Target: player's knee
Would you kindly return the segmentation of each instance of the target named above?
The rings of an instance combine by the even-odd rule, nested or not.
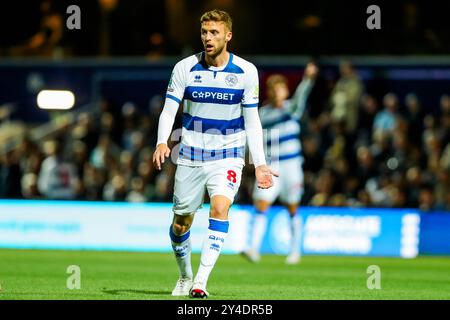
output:
[[[268,209],[270,207],[270,203],[266,201],[263,201],[259,200],[255,202],[255,206],[256,210],[260,213],[265,213]]]
[[[289,204],[288,206],[287,204],[287,209],[291,217],[293,217],[297,214],[298,210],[298,204]]]
[[[210,212],[211,217],[214,218],[224,220],[226,220],[228,216],[228,212],[229,206],[225,204],[215,204],[215,205],[211,207]]]
[[[175,221],[173,221],[172,227],[175,234],[177,235],[181,235],[185,233],[190,229],[191,225],[190,221],[186,220],[179,219],[175,219]]]

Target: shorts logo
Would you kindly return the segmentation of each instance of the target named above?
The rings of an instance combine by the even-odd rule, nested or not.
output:
[[[238,81],[238,79],[236,75],[234,74],[228,74],[225,79],[225,82],[227,86],[231,87],[235,87],[237,85]]]
[[[227,180],[229,181],[227,185],[227,186],[233,190],[235,189],[235,185],[233,185],[237,182],[236,173],[234,170],[228,170],[227,173]]]
[[[237,182],[236,173],[234,170],[228,170],[227,173],[227,180],[228,180],[233,183],[233,184]]]

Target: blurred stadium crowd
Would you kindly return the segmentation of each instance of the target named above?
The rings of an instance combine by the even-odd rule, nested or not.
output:
[[[199,50],[198,13],[217,5],[229,11],[236,21],[232,49],[241,54],[357,54],[449,53],[448,3],[431,5],[420,1],[399,1],[383,7],[383,29],[374,34],[365,29],[365,4],[343,7],[340,2],[320,0],[274,6],[272,2],[261,2],[255,7],[253,2],[229,0],[191,1],[104,0],[54,1],[50,0],[30,1],[19,0],[7,3],[0,21],[0,57],[19,57],[142,56],[157,58],[169,55],[185,55]],[[368,91],[351,65],[343,61],[339,77],[331,86],[318,79],[308,100],[307,112],[303,118],[301,137],[304,157],[305,189],[301,204],[315,206],[337,206],[418,208],[422,210],[450,210],[450,95],[441,95],[439,106],[422,105],[421,97],[412,92],[403,97],[391,92],[383,96]],[[161,173],[154,170],[151,159],[156,140],[157,125],[162,99],[155,96],[154,107],[146,111],[132,103],[117,105],[107,99],[98,104],[95,111],[78,114],[75,123],[63,127],[50,139],[36,141],[26,137],[18,147],[0,155],[0,198],[101,200],[140,202],[171,201],[176,166],[168,160]],[[254,180],[252,166],[246,166],[236,203],[250,204]],[[82,11],[82,29],[76,32],[65,29],[66,9],[69,4],[78,4]],[[0,109],[0,123],[8,120]],[[182,126],[180,116],[174,128]],[[266,37],[276,32],[278,37]],[[300,7],[290,10],[291,5]]]
[[[260,1],[256,6],[254,1],[236,0],[131,0],[17,0],[5,2],[0,13],[0,56],[45,57],[54,58],[88,56],[143,56],[156,59],[166,55],[178,55],[187,56],[186,52],[196,52],[200,50],[198,19],[200,13],[218,7],[229,12],[233,18],[233,38],[231,49],[242,54],[305,54],[310,55],[365,54],[447,54],[450,49],[450,28],[447,15],[450,10],[450,3],[443,1],[406,0],[394,1],[355,1],[345,6],[339,1],[322,0],[308,1],[284,1],[282,5],[274,5],[272,1]],[[366,28],[367,7],[374,4],[380,5],[382,13],[382,29],[374,32]],[[70,30],[66,28],[66,20],[70,15],[65,11],[69,5],[79,5],[81,12],[81,30]]]
[[[418,208],[424,211],[437,210],[450,210],[450,95],[441,95],[439,108],[430,108],[421,104],[421,98],[412,92],[402,98],[392,92],[378,98],[368,93],[356,70],[350,63],[343,61],[340,66],[340,75],[332,86],[323,85],[319,76],[309,98],[306,113],[302,119],[301,139],[303,148],[305,180],[305,191],[302,201],[302,205],[325,206]],[[38,141],[26,137],[19,147],[0,155],[0,198],[101,200],[114,201],[145,202],[172,201],[173,180],[176,166],[167,160],[161,172],[155,170],[151,159],[155,144],[158,120],[162,99],[155,96],[154,107],[145,112],[132,103],[117,106],[105,99],[96,106],[95,112],[83,112],[78,115],[74,124],[63,126],[52,138]],[[246,166],[236,203],[250,204],[254,178],[252,166]],[[177,118],[174,128],[181,128],[181,117]]]

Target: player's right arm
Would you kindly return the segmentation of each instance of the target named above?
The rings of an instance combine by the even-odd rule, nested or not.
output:
[[[291,113],[294,118],[299,120],[302,116],[304,112],[306,105],[307,100],[313,86],[318,73],[318,68],[315,63],[309,62],[305,69],[303,79],[297,88],[291,101]]]
[[[248,80],[246,82],[242,104],[246,135],[249,148],[253,163],[255,167],[255,175],[257,184],[259,188],[266,189],[273,186],[273,181],[272,176],[278,177],[278,174],[271,169],[266,163],[263,142],[263,131],[258,111],[259,93],[259,81],[257,69],[253,65],[249,70]]]
[[[158,126],[158,135],[156,149],[153,155],[153,163],[157,170],[161,170],[162,164],[164,163],[165,159],[169,157],[171,151],[167,144],[169,138],[172,131],[173,126],[178,109],[184,94],[185,86],[185,77],[183,65],[180,61],[175,66],[171,76],[166,94],[166,97],[163,109],[160,116]]]

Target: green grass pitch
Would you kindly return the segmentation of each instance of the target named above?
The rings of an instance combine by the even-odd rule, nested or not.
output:
[[[271,300],[282,299],[292,300],[321,299],[333,300],[338,299],[450,299],[450,257],[419,257],[415,259],[319,256],[304,256],[300,265],[290,266],[284,264],[284,256],[266,255],[259,264],[253,264],[236,255],[221,255],[209,280],[208,289],[211,299],[233,300],[238,299],[258,300],[263,299]],[[170,293],[177,279],[177,269],[175,259],[171,253],[102,252],[98,251],[20,250],[0,249],[0,300],[7,299],[73,299],[77,300],[86,299],[151,299],[190,299],[188,298],[171,297]],[[366,269],[371,265],[378,265],[381,271],[381,289],[368,290],[367,285],[368,274]],[[69,265],[78,265],[81,270],[81,288],[69,290],[65,283],[70,275],[66,272]],[[198,268],[199,254],[193,254],[194,271]]]

